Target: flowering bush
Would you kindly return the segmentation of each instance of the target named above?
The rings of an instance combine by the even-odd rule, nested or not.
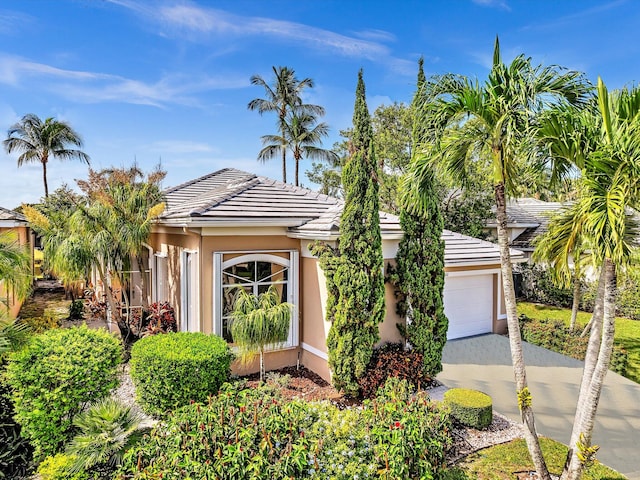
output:
[[[430,402],[424,393],[411,397],[406,382],[396,381],[395,389],[391,385],[387,391],[401,392],[390,397],[383,395],[357,408],[341,410],[327,402],[306,403],[302,401],[284,402],[270,386],[247,390],[226,386],[206,404],[193,404],[178,410],[126,455],[118,479],[141,479],[216,478],[221,480],[306,478],[313,479],[356,480],[370,478],[391,480],[439,478],[446,471],[445,454],[451,444],[449,415]]]

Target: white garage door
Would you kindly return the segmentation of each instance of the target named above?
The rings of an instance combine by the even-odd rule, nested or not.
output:
[[[448,339],[452,339],[492,332],[493,306],[493,274],[484,274],[482,275],[460,276],[449,276],[445,277],[444,296],[444,309],[449,321],[448,334]]]

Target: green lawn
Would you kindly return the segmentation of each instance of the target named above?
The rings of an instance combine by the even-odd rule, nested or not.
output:
[[[469,478],[480,480],[513,480],[515,472],[524,472],[534,469],[524,439],[519,439],[482,450],[471,455],[464,460],[460,466],[467,474]],[[541,438],[542,450],[550,472],[554,474],[560,474],[563,468],[568,449],[560,443],[547,438]],[[612,480],[625,479],[626,477],[597,462],[586,470],[583,476],[583,480]]]
[[[617,317],[616,322],[615,342],[627,350],[629,355],[629,365],[626,377],[640,384],[640,321]],[[563,308],[549,306],[524,302],[518,302],[518,313],[526,315],[531,318],[560,320],[564,322],[568,325],[570,320],[571,310]],[[578,317],[578,324],[584,326],[589,320],[592,314],[585,312],[579,312]]]

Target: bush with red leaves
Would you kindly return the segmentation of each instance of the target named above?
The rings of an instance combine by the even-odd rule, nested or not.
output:
[[[393,377],[406,380],[410,383],[417,389],[425,388],[430,383],[432,379],[424,373],[423,357],[420,353],[404,349],[403,345],[399,343],[388,343],[374,350],[371,360],[364,375],[358,381],[361,396],[365,398],[375,398],[378,388],[383,387],[387,379]]]

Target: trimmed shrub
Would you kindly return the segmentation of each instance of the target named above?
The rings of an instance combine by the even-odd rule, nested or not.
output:
[[[584,360],[589,342],[589,336],[580,337],[580,330],[572,333],[569,329],[563,322],[549,319],[532,319],[523,314],[519,316],[520,328],[523,340],[538,346],[566,355],[579,360]],[[614,345],[609,369],[619,374],[625,376],[629,365],[628,353],[625,349],[618,345]]]
[[[374,350],[368,367],[363,376],[358,381],[362,398],[374,398],[379,388],[384,386],[388,379],[393,378],[403,379],[410,383],[414,390],[425,387],[432,379],[425,373],[423,355],[415,351],[405,350],[401,343],[388,343]]]
[[[91,330],[84,325],[67,329],[54,329],[33,337],[30,343],[21,350],[10,355],[6,378],[13,390],[11,395],[15,406],[15,418],[22,426],[22,435],[30,440],[35,449],[36,460],[57,453],[75,432],[72,423],[73,417],[89,403],[104,396],[117,385],[117,367],[121,359],[121,344],[115,337],[104,330]]]
[[[136,387],[137,398],[144,410],[148,413],[159,416],[163,416],[170,411],[193,402],[205,402],[210,395],[217,393],[221,385],[230,378],[230,365],[233,357],[227,343],[220,337],[198,333],[179,332],[145,337],[135,343],[131,350],[130,371],[132,379]]]
[[[445,392],[444,397],[444,402],[451,410],[451,416],[463,425],[478,429],[485,429],[491,424],[493,416],[492,407],[492,400],[490,396],[484,393],[474,390],[457,388],[453,388]]]

